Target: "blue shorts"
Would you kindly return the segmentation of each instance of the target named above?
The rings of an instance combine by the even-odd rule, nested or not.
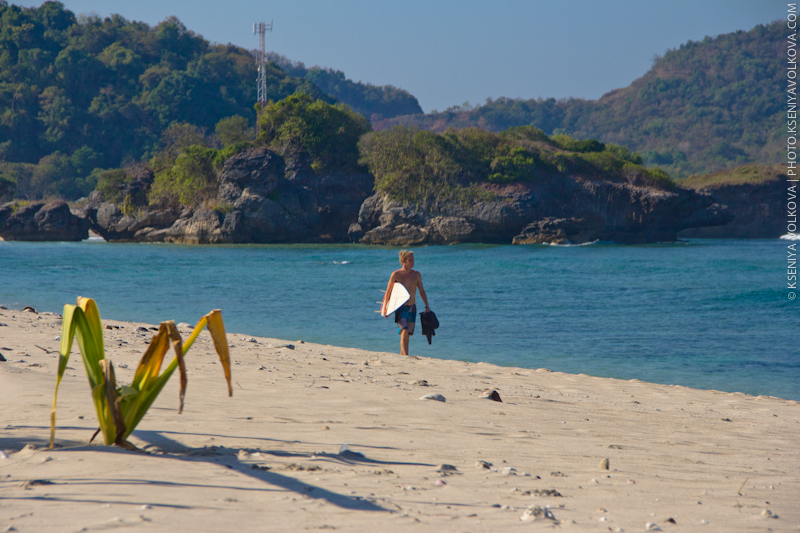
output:
[[[399,308],[395,313],[395,321],[398,326],[398,334],[400,334],[404,329],[408,331],[409,335],[413,335],[415,327],[416,317],[417,311],[415,303],[414,305],[405,305]]]

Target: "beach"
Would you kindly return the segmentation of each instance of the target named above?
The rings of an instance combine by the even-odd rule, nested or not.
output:
[[[206,331],[187,355],[188,385],[183,414],[178,414],[178,378],[174,377],[129,439],[140,452],[88,443],[97,426],[83,365],[76,344],[58,394],[56,448],[48,449],[50,415],[57,368],[61,318],[58,314],[0,309],[0,389],[4,403],[0,437],[0,531],[90,531],[116,529],[159,531],[292,531],[328,529],[343,531],[503,531],[557,529],[568,531],[797,531],[800,527],[800,402],[783,399],[513,367],[418,357],[425,337],[414,335],[409,356],[229,332],[234,396],[228,397],[222,369]],[[104,320],[106,356],[114,362],[118,382],[128,383],[154,332],[151,324]],[[481,397],[496,390],[502,402]],[[184,340],[191,329],[179,327]]]

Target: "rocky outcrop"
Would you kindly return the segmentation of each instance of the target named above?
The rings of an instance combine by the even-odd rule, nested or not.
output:
[[[698,188],[698,191],[712,195],[718,204],[726,206],[730,216],[730,221],[723,225],[696,224],[691,223],[688,228],[678,234],[682,238],[776,238],[787,232],[788,178],[782,174],[774,178],[757,183],[715,184]]]
[[[589,242],[596,240],[590,226],[585,219],[575,218],[561,218],[547,217],[526,226],[519,235],[515,236],[512,241],[513,244],[564,244],[569,243],[570,239],[577,242]]]
[[[173,242],[178,243],[256,243],[357,242],[366,244],[407,245],[471,243],[582,243],[596,240],[637,243],[675,240],[680,230],[726,224],[733,218],[728,209],[716,202],[711,194],[679,188],[664,190],[622,183],[561,176],[543,177],[532,183],[486,187],[492,199],[463,204],[436,204],[421,208],[391,201],[377,193],[372,195],[373,177],[368,174],[334,172],[315,174],[302,159],[287,159],[263,147],[248,150],[229,159],[222,170],[217,198],[196,208],[147,210],[124,214],[118,206],[104,201],[94,192],[84,210],[95,231],[109,241]]]
[[[335,172],[316,174],[301,160],[286,161],[283,157],[263,147],[250,149],[229,159],[221,171],[218,197],[209,204],[177,211],[169,209],[151,210],[145,209],[126,215],[114,204],[91,197],[85,214],[92,222],[92,229],[109,241],[171,242],[192,244],[243,243],[340,242],[347,240],[349,226],[357,219],[360,206],[372,191],[373,179],[369,174]]]
[[[68,204],[62,201],[24,203],[17,201],[0,205],[0,238],[7,240],[38,241],[78,241],[88,238],[89,222],[84,218],[72,212]]]
[[[133,213],[127,214],[123,213],[119,206],[113,203],[104,201],[101,193],[94,191],[89,195],[87,204],[83,207],[82,214],[89,221],[91,229],[110,242],[125,242],[148,241],[146,236],[153,232],[169,227],[179,218],[181,213],[174,209],[138,209]]]
[[[725,207],[715,204],[712,196],[678,188],[668,191],[609,182],[569,178],[531,185],[516,184],[492,189],[496,196],[493,200],[475,202],[470,206],[440,205],[424,211],[388,201],[379,194],[372,195],[362,206],[358,221],[349,228],[351,241],[372,244],[408,245],[427,244],[449,244],[471,242],[526,244],[563,243],[581,243],[599,240],[627,243],[674,241],[678,232],[693,225],[713,225],[727,223],[731,218]]]

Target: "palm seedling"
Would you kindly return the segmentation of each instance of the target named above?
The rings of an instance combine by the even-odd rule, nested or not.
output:
[[[105,358],[102,326],[99,311],[93,299],[78,296],[77,305],[64,305],[58,372],[51,418],[50,449],[54,446],[56,402],[59,386],[67,364],[74,338],[76,337],[87,374],[94,404],[105,445],[115,444],[130,449],[136,448],[126,440],[153,403],[175,370],[180,369],[180,405],[178,413],[182,412],[187,381],[184,357],[204,327],[208,328],[225,374],[230,397],[232,393],[229,351],[220,310],[213,310],[199,321],[184,344],[173,321],[162,322],[157,333],[150,343],[137,368],[131,385],[117,386],[111,360]],[[165,370],[160,374],[163,359],[172,346],[175,356]]]

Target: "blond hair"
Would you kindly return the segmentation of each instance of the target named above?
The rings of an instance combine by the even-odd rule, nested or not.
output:
[[[399,253],[399,260],[403,265],[407,260],[407,259],[415,253],[413,251],[403,250],[402,249]]]

